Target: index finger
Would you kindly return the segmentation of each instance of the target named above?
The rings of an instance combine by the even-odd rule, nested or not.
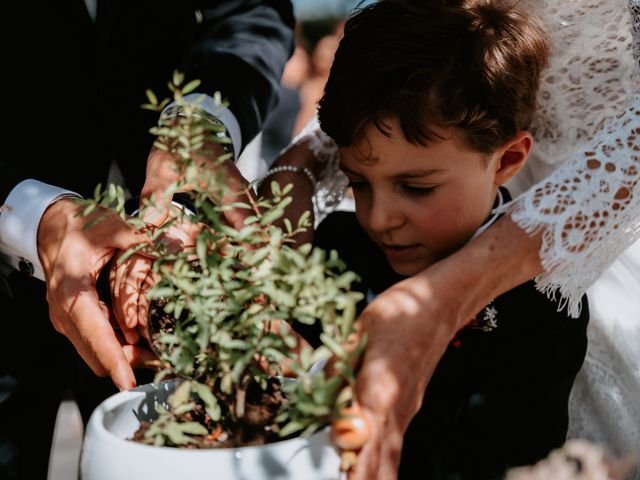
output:
[[[68,314],[69,318],[69,323],[72,327],[65,332],[68,337],[87,364],[98,374],[106,374],[110,376],[117,387],[121,390],[125,390],[135,387],[136,383],[135,377],[132,369],[109,321],[106,309],[100,305],[97,295],[94,291],[85,291],[78,294]]]

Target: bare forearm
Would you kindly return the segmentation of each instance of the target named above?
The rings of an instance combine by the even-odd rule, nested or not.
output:
[[[311,220],[313,224],[313,207],[312,198],[314,194],[314,187],[304,173],[283,171],[271,175],[264,180],[258,191],[259,196],[270,198],[271,194],[270,186],[272,181],[277,181],[282,188],[288,184],[293,184],[293,188],[290,194],[294,200],[286,207],[284,217],[289,219],[295,227],[303,212],[311,211]],[[274,163],[273,167],[288,165],[289,166],[308,168],[317,179],[316,164],[317,160],[305,144],[301,143],[291,147]],[[299,245],[313,241],[313,229],[309,228],[306,232],[297,235],[296,240]]]
[[[538,254],[541,243],[541,234],[530,235],[526,233],[512,221],[509,215],[505,215],[492,227],[452,255],[435,264],[416,277],[416,281],[426,281],[450,302],[456,304],[455,312],[456,330],[463,325],[496,297],[517,286],[531,279],[543,271]]]

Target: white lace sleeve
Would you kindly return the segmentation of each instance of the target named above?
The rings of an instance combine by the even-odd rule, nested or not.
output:
[[[533,134],[542,145],[538,153],[547,163],[562,162],[561,167],[506,206],[515,222],[529,233],[543,229],[543,243],[540,255],[545,272],[537,278],[538,289],[550,295],[560,294],[573,317],[579,314],[579,298],[611,263],[640,236],[640,87],[638,70],[640,58],[640,0],[629,0],[629,14],[621,1],[587,0],[572,2],[546,0],[543,9],[542,19],[556,28],[550,31],[556,50],[541,90],[540,113]],[[628,18],[631,18],[632,35],[626,34]]]
[[[322,165],[321,172],[318,176],[315,192],[313,199],[314,211],[316,225],[327,215],[333,211],[340,203],[344,197],[348,182],[347,178],[339,167],[339,155],[335,142],[321,130],[316,116],[314,116],[292,142],[292,146],[304,140],[316,158]]]

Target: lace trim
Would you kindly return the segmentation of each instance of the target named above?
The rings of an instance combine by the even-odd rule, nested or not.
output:
[[[536,278],[537,288],[552,298],[558,293],[561,297],[560,308],[567,306],[570,315],[576,317],[580,314],[580,299],[586,290],[614,260],[640,237],[640,202],[637,197],[640,187],[640,96],[636,96],[632,105],[594,139],[593,145],[583,150],[575,159],[565,163],[559,170],[504,207],[518,225],[530,234],[544,228],[540,257],[544,268],[543,274]]]
[[[318,160],[324,167],[318,176],[313,200],[315,220],[317,224],[337,207],[343,199],[348,185],[348,180],[339,167],[339,156],[337,147],[334,141],[321,130],[316,116],[314,116],[292,142],[293,146],[302,142],[307,142],[307,146]]]

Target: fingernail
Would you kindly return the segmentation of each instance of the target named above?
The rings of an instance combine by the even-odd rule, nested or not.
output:
[[[121,364],[119,369],[112,373],[112,379],[117,388],[121,391],[129,390],[135,387],[137,383],[132,369],[128,363]]]

